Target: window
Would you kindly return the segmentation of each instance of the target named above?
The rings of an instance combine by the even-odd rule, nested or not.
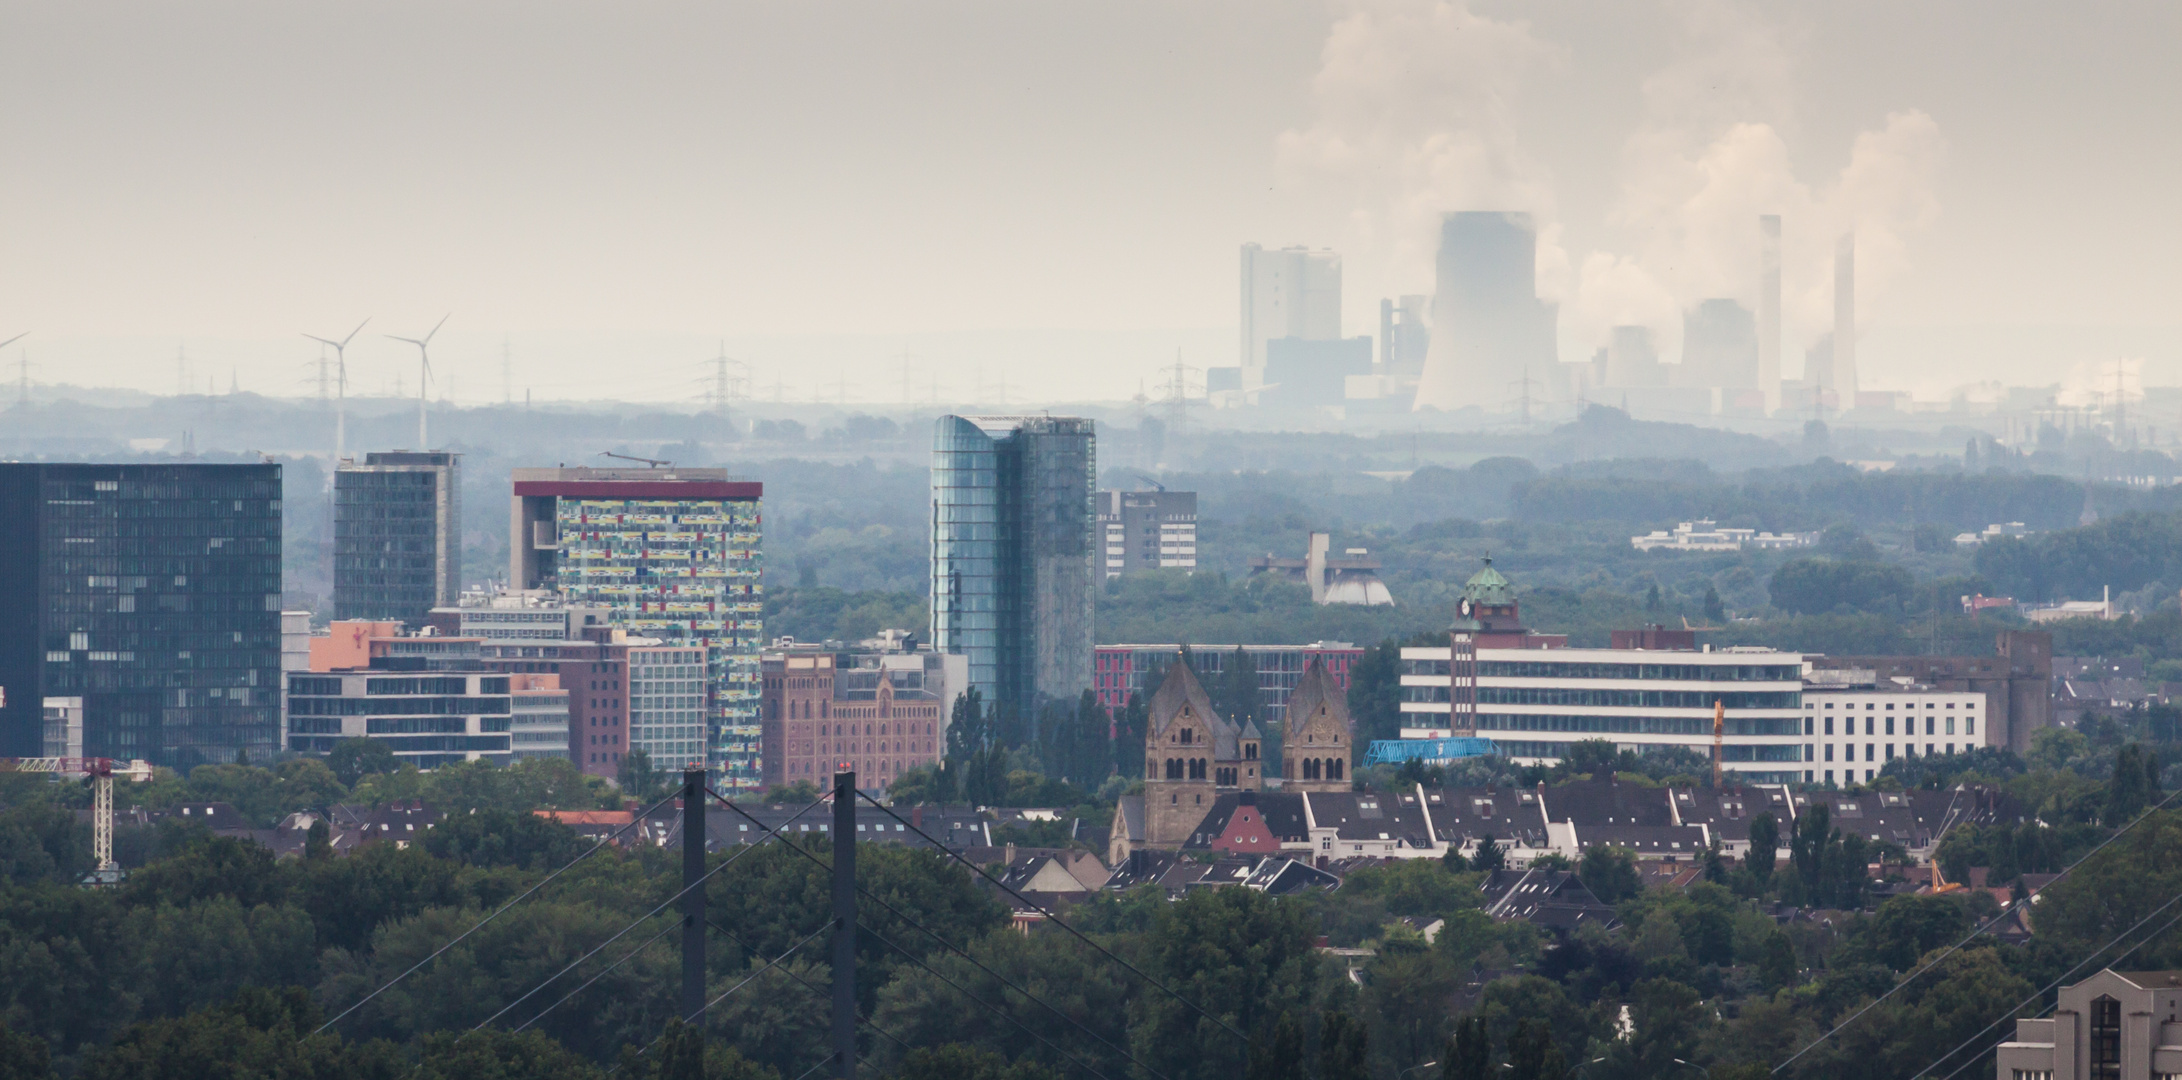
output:
[[[2120,1080],[2121,1048],[2121,1018],[2119,1001],[2109,996],[2102,995],[2091,1002],[2089,1054],[2090,1065],[2089,1080]]]

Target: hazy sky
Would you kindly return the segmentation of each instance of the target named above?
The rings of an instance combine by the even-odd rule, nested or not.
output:
[[[498,398],[503,340],[517,359],[516,384],[550,396],[689,397],[720,337],[768,394],[898,400],[907,364],[915,395],[958,399],[1007,379],[1011,396],[1126,396],[1162,362],[1233,363],[1239,243],[1325,245],[1344,254],[1350,331],[1371,333],[1379,295],[1430,291],[1431,222],[1445,209],[1525,208],[1547,225],[1540,288],[1561,301],[1563,356],[1584,355],[1612,322],[1648,321],[1677,338],[1680,307],[1708,295],[1747,295],[1757,211],[1788,214],[1789,371],[1825,310],[1824,262],[1832,230],[1858,228],[1868,381],[1931,392],[1976,378],[2055,382],[2074,364],[2123,352],[2147,357],[2152,381],[2182,381],[2182,8],[2172,4],[1886,3],[1331,3],[1260,0],[881,2],[40,3],[0,0],[0,338],[27,328],[34,379],[173,389],[181,344],[197,380],[301,394],[316,350],[295,333],[336,334],[375,315],[350,360],[362,392],[415,386],[413,351],[376,334],[416,335],[453,310],[435,360],[462,399]]]

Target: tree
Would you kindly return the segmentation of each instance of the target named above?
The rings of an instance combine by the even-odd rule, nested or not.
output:
[[[946,756],[950,763],[966,761],[974,752],[984,749],[990,741],[990,717],[979,689],[973,686],[956,699],[951,712],[947,733],[947,745]]]
[[[895,1076],[896,1080],[1059,1080],[1061,1074],[1035,1061],[1021,1060],[1012,1063],[997,1053],[960,1043],[949,1043],[935,1047],[914,1049],[905,1054]]]
[[[1362,656],[1351,666],[1347,702],[1356,730],[1355,739],[1367,746],[1372,739],[1398,739],[1403,720],[1400,708],[1402,692],[1400,682],[1402,670],[1399,640],[1389,639],[1365,649]]]
[[[1759,974],[1764,985],[1768,990],[1777,991],[1794,985],[1798,969],[1795,953],[1792,944],[1785,933],[1776,927],[1765,939],[1759,962]]]
[[[53,1074],[47,1045],[44,1040],[32,1035],[18,1033],[5,1026],[0,1026],[0,1080],[51,1080]]]
[[[1911,574],[1900,566],[1863,559],[1840,559],[1820,557],[1795,559],[1783,564],[1767,583],[1772,606],[1794,614],[1815,615],[1842,610],[1894,614],[1904,610],[1916,586]]]
[[[1495,842],[1495,838],[1489,834],[1482,838],[1476,847],[1470,861],[1471,868],[1480,871],[1495,871],[1505,868],[1505,853]]]
[[[641,748],[631,748],[624,755],[617,768],[617,784],[626,795],[644,804],[655,802],[665,796],[668,783],[676,779],[672,774],[654,768],[648,753]]]
[[[2116,755],[2103,821],[2108,828],[2118,828],[2136,817],[2159,793],[2159,767],[2156,753],[2135,743],[2129,743],[2119,748]]]
[[[1752,819],[1749,829],[1749,849],[1746,861],[1751,871],[1761,883],[1769,880],[1776,864],[1779,836],[1778,820],[1769,812],[1764,812]]]
[[[383,741],[362,737],[341,739],[327,755],[326,763],[336,777],[344,786],[353,788],[364,776],[392,772],[398,768],[399,764],[390,746]]]
[[[1283,1012],[1275,1024],[1269,1037],[1261,1037],[1253,1041],[1250,1064],[1243,1080],[1306,1080],[1303,1027],[1293,1012]]]
[[[1614,904],[1642,893],[1642,880],[1636,866],[1635,853],[1629,849],[1603,845],[1595,845],[1584,850],[1579,865],[1578,877],[1587,888],[1604,903]]]
[[[1707,622],[1717,625],[1725,623],[1727,617],[1723,602],[1715,586],[1708,582],[1703,602],[1703,611]]]
[[[1440,1073],[1442,1080],[1489,1080],[1492,1074],[1492,1040],[1483,1017],[1474,1014],[1457,1022],[1454,1034],[1443,1049]]]
[[[1527,1017],[1520,1020],[1508,1044],[1508,1080],[1564,1080],[1567,1070],[1564,1056],[1554,1041],[1546,1021]]]
[[[1330,1011],[1324,1014],[1321,1027],[1319,1080],[1370,1080],[1368,1057],[1368,1038],[1365,1023],[1343,1011]]]

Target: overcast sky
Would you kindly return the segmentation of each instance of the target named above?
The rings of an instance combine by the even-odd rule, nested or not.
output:
[[[1586,355],[1613,322],[1650,322],[1672,343],[1680,308],[1712,294],[1748,297],[1756,212],[1788,215],[1789,371],[1822,323],[1831,232],[1858,230],[1868,381],[1931,393],[1978,378],[2053,383],[2084,361],[2143,355],[2152,382],[2182,382],[2182,8],[2171,4],[1817,3],[1339,4],[1291,0],[832,2],[43,3],[0,1],[0,338],[28,329],[33,379],[174,389],[183,347],[192,377],[269,393],[305,393],[315,349],[298,332],[334,335],[373,315],[350,360],[359,391],[415,388],[414,351],[377,334],[417,335],[452,310],[435,362],[460,399],[498,399],[504,342],[515,358],[517,395],[689,398],[723,337],[764,392],[866,401],[970,396],[1125,398],[1162,363],[1233,364],[1238,244],[1330,246],[1344,255],[1349,331],[1372,333],[1379,296],[1430,290],[1432,222],[1447,209],[1528,209],[1545,225],[1540,288],[1561,303],[1563,357]]]

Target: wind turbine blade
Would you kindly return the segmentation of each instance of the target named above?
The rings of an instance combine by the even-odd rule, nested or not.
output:
[[[338,350],[345,346],[346,342],[337,342],[324,338],[309,334],[301,334],[308,339],[319,342],[330,346]]]
[[[425,342],[415,339],[400,337],[393,335],[383,335],[390,339],[417,345],[421,348],[425,346]]]
[[[428,343],[437,332],[451,316],[451,311],[440,320],[424,338],[424,342]]]
[[[20,340],[24,337],[28,336],[28,332],[22,332],[4,341],[0,341],[0,349],[8,345]]]
[[[359,324],[342,342],[344,346],[360,332],[364,325],[368,324],[370,317],[368,317]]]

